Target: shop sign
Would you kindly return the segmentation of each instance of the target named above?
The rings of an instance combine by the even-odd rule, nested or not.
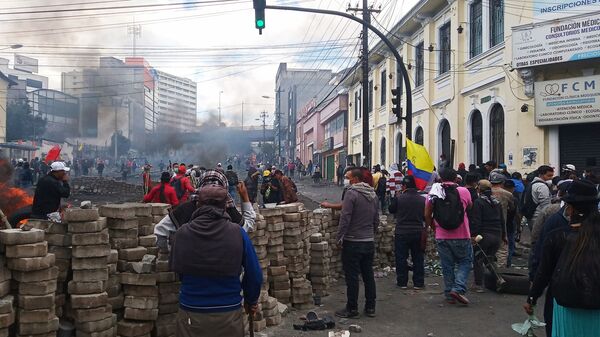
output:
[[[549,21],[539,24],[513,27],[513,55],[512,66],[516,68],[532,67],[549,64],[588,59],[600,57],[600,11],[582,16],[577,16]]]
[[[323,153],[324,152],[329,151],[333,149],[334,147],[334,141],[333,137],[328,137],[330,138],[327,138],[323,141],[321,149]]]
[[[545,0],[533,0],[533,5],[534,15],[533,19],[538,20],[546,20],[581,14],[582,13],[588,13],[598,9],[598,5],[600,5],[600,0],[555,0],[551,1]]]
[[[585,123],[590,122],[600,122],[600,76],[588,76],[558,80],[544,81],[535,83],[535,122],[537,126],[569,124]]]

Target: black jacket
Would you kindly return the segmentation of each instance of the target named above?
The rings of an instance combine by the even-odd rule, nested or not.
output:
[[[59,210],[61,201],[61,198],[68,198],[70,195],[70,187],[68,182],[59,180],[52,175],[50,173],[39,180],[36,187],[32,209],[32,214],[36,217],[45,219],[47,214],[55,212]]]
[[[471,236],[473,237],[479,234],[490,234],[503,237],[506,235],[505,228],[502,217],[502,208],[500,204],[496,199],[492,198],[479,197],[475,201],[471,210],[470,223],[470,228]],[[492,200],[491,204],[489,200]]]
[[[424,221],[425,198],[419,194],[416,189],[407,189],[405,192],[392,199],[388,208],[391,213],[396,215],[396,227],[395,234],[404,234],[421,233],[424,227]]]

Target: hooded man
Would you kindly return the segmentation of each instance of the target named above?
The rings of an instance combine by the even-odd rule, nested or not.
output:
[[[248,193],[249,199],[251,203],[256,203],[257,196],[258,192],[258,179],[260,175],[256,168],[252,167],[248,168],[248,173],[246,179],[244,180],[244,184],[245,184],[248,191]]]
[[[170,261],[170,265],[173,271],[179,274],[181,284],[179,300],[180,306],[176,321],[177,337],[244,337],[244,322],[241,309],[243,303],[247,312],[254,314],[258,309],[257,305],[263,280],[261,267],[251,241],[245,231],[232,221],[226,210],[226,204],[229,198],[226,187],[219,185],[210,185],[200,189],[198,197],[198,207],[194,212],[189,222],[175,233]]]
[[[344,318],[355,318],[359,316],[358,307],[359,281],[359,273],[362,277],[365,288],[365,314],[370,317],[375,317],[376,287],[373,270],[373,261],[375,249],[374,239],[379,225],[378,199],[372,186],[364,182],[364,173],[359,167],[346,172],[346,177],[351,185],[346,191],[343,201],[337,237],[338,244],[342,246],[342,260],[347,288],[347,303],[345,308],[336,312],[336,316]]]
[[[68,181],[70,168],[66,166],[64,162],[60,161],[56,161],[51,164],[51,172],[39,180],[37,184],[34,196],[32,208],[32,218],[46,219],[48,214],[59,211],[61,198],[68,198],[70,195],[70,187]]]
[[[186,176],[187,167],[183,164],[179,166],[176,176],[172,178],[171,183],[175,190],[180,203],[187,201],[191,193],[195,191],[190,181],[189,177]]]

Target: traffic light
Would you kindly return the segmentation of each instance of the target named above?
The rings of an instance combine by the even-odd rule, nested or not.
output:
[[[265,27],[265,14],[266,0],[253,0],[255,12],[255,27],[259,30],[259,34],[262,34],[262,29],[266,28]]]
[[[403,118],[402,114],[401,99],[401,88],[391,89],[392,95],[392,105],[393,103],[392,111],[396,116],[399,120]]]

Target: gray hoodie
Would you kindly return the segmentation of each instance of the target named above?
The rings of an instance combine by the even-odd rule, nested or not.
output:
[[[378,199],[373,188],[365,183],[357,183],[349,187],[346,193],[343,201],[337,238],[338,241],[343,241],[368,242],[373,241],[379,224]]]

